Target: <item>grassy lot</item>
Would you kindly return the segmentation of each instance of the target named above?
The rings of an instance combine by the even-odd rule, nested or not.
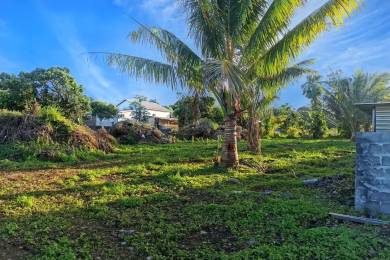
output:
[[[354,149],[352,142],[341,140],[265,140],[264,145],[265,156],[261,159],[244,151],[245,145],[241,145],[243,166],[236,170],[226,170],[215,167],[212,160],[216,151],[217,143],[181,143],[170,145],[156,145],[122,146],[116,154],[91,156],[83,163],[46,163],[32,159],[26,162],[1,161],[0,186],[0,259],[36,258],[41,259],[90,259],[195,258],[335,259],[390,258],[390,228],[376,227],[337,222],[328,216],[328,212],[353,213],[353,183]],[[305,187],[301,180],[313,177],[323,177],[317,187]]]

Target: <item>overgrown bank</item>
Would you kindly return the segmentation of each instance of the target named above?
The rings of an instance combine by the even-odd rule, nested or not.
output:
[[[47,107],[42,109],[38,108],[34,113],[23,113],[15,111],[4,110],[0,110],[0,144],[1,148],[0,155],[0,159],[18,161],[25,161],[34,158],[51,161],[65,161],[70,159],[83,151],[87,152],[91,151],[114,152],[116,140],[103,129],[96,131],[84,126],[75,123],[66,118],[54,107]]]

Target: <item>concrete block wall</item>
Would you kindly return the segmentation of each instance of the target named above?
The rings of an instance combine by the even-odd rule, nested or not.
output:
[[[390,215],[390,132],[365,132],[365,133],[356,133],[356,165],[355,188],[355,208],[358,210],[365,210],[372,216],[376,216],[381,213],[383,214]]]

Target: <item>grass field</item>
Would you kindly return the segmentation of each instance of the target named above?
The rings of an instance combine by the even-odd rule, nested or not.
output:
[[[50,163],[34,160],[23,162],[1,161],[0,186],[0,259],[132,259],[149,259],[196,258],[213,259],[217,258],[250,259],[390,259],[390,228],[377,227],[337,222],[328,216],[328,212],[353,213],[353,185],[354,145],[347,140],[265,140],[263,159],[245,152],[245,144],[240,145],[242,166],[235,170],[227,170],[215,167],[212,159],[215,155],[217,144],[213,142],[180,143],[169,145],[155,145],[122,146],[115,154],[92,156],[81,163]],[[322,177],[319,185],[312,187],[304,186],[302,180],[314,177]]]

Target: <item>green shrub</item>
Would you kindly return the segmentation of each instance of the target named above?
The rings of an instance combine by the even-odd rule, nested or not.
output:
[[[29,208],[33,207],[35,205],[35,201],[34,197],[29,196],[25,195],[21,195],[23,196],[19,196],[16,198],[16,202],[18,206]]]
[[[3,121],[0,121],[1,122],[7,122],[7,120],[20,117],[20,118],[24,115],[21,112],[17,111],[13,111],[4,109],[0,109],[0,119]]]
[[[42,124],[48,125],[48,126],[53,128],[53,133],[55,137],[53,138],[60,140],[65,140],[71,133],[76,127],[76,125],[71,121],[63,116],[58,110],[56,107],[45,107],[40,110],[37,117],[38,121]]]
[[[218,128],[218,124],[207,118],[201,118],[194,124],[187,125],[182,127],[177,134],[179,138],[187,139],[191,139],[192,137],[199,138],[211,138],[215,136],[215,133]]]
[[[56,107],[45,107],[32,114],[23,114],[19,112],[4,110],[0,110],[0,160],[7,159],[14,161],[23,161],[39,159],[40,160],[58,162],[72,162],[82,158],[90,159],[92,156],[85,151],[93,152],[99,150],[106,152],[114,152],[116,140],[107,131],[103,130],[94,131],[88,127],[77,125],[62,115]],[[93,158],[98,152],[92,155]]]
[[[302,133],[301,129],[300,129],[296,127],[289,127],[287,130],[287,137],[290,138],[299,138],[302,134]]]

